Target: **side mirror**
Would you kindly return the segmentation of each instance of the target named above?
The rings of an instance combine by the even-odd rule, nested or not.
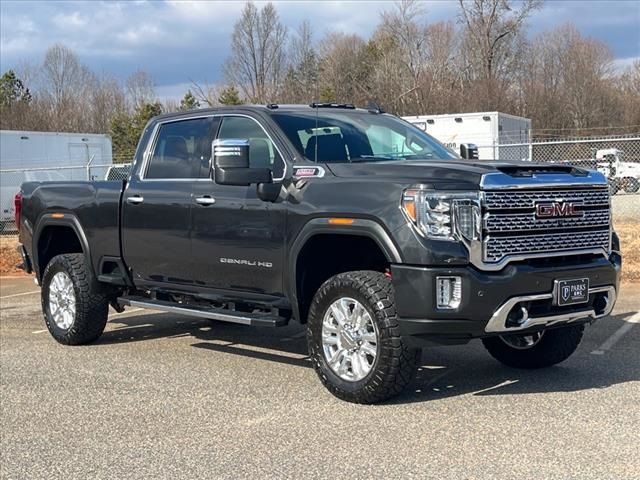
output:
[[[467,159],[475,159],[475,160],[479,159],[479,154],[478,147],[474,144],[468,143],[460,144],[460,154],[462,158]]]
[[[248,186],[252,184],[268,183],[272,183],[272,171],[268,168],[251,168],[249,161],[249,140],[243,139],[235,139],[219,140],[213,140],[212,146],[215,183],[225,185]]]

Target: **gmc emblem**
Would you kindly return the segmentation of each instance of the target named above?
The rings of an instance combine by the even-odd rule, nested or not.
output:
[[[582,203],[558,201],[553,202],[545,202],[537,203],[535,212],[536,218],[545,218],[568,217],[580,217],[584,215],[583,211],[578,211],[577,207]]]

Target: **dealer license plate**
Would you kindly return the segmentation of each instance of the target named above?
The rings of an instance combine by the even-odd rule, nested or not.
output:
[[[555,280],[554,296],[555,304],[559,306],[563,306],[584,303],[588,301],[589,297],[589,278],[583,278],[579,279]]]

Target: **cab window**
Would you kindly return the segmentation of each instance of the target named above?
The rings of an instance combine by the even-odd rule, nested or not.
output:
[[[278,179],[283,173],[284,163],[273,143],[270,138],[260,125],[254,120],[248,117],[232,116],[227,116],[223,118],[217,138],[222,140],[233,139],[242,139],[249,140],[249,159],[251,168],[270,168],[273,172],[273,177]]]
[[[173,179],[206,178],[209,174],[209,165],[211,157],[211,145],[213,137],[212,124],[212,117],[182,120],[166,123],[160,126],[155,145],[146,173],[145,178],[150,179]]]

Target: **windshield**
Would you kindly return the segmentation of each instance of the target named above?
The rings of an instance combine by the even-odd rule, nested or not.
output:
[[[331,111],[327,112],[315,111],[297,112],[273,112],[272,117],[300,153],[313,162],[334,163],[436,159],[457,159],[456,154],[422,131],[410,124],[390,115],[359,111],[339,112]]]

